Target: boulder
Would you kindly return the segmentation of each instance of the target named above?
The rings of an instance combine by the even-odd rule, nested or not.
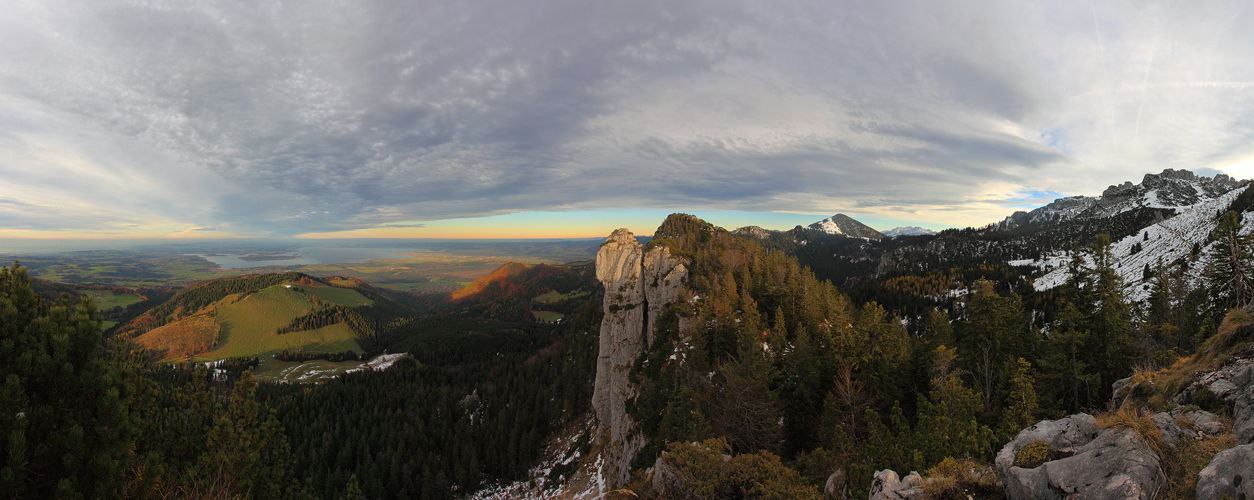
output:
[[[1167,481],[1160,464],[1160,459],[1147,442],[1130,429],[1114,428],[1098,431],[1096,422],[1090,415],[1078,414],[1056,421],[1046,421],[1024,430],[996,456],[996,467],[1010,499],[1048,499],[1081,498],[1106,499],[1154,498]],[[1014,455],[1024,446],[1037,440],[1049,443],[1052,450],[1069,456],[1050,461],[1031,469],[1014,466]]]
[[[824,493],[831,498],[847,498],[847,480],[845,471],[842,469],[838,469],[825,480]]]
[[[1159,431],[1161,437],[1166,445],[1173,449],[1177,448],[1181,439],[1190,439],[1194,437],[1191,432],[1179,427],[1174,416],[1166,412],[1160,412],[1151,416],[1150,420],[1155,424]]]
[[[1068,416],[1062,419],[1050,421],[1042,421],[1022,431],[995,456],[995,465],[1004,484],[1007,478],[1004,472],[1014,465],[1015,457],[1019,450],[1035,441],[1043,441],[1050,445],[1050,449],[1066,453],[1074,453],[1077,449],[1093,440],[1099,432],[1099,427],[1095,418],[1090,415],[1082,413]]]
[[[869,494],[870,500],[920,500],[924,498],[923,481],[920,475],[916,472],[912,472],[903,479],[899,479],[897,473],[891,470],[881,470],[874,474]]]
[[[1229,498],[1234,500],[1247,499],[1254,499],[1254,443],[1234,447],[1216,454],[1208,466],[1199,473],[1196,489],[1196,498],[1200,500],[1217,500],[1221,498]]]

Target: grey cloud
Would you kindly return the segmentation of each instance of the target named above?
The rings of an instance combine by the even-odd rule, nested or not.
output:
[[[37,109],[26,129],[47,131],[66,119],[157,150],[126,173],[154,190],[195,185],[200,203],[150,202],[134,214],[160,206],[190,225],[276,235],[411,223],[420,220],[550,209],[693,205],[730,209],[832,211],[821,199],[842,199],[855,206],[907,211],[916,206],[955,206],[981,196],[982,183],[997,182],[1075,192],[1080,182],[1104,184],[1160,168],[1124,160],[1130,137],[1141,136],[1137,158],[1170,160],[1173,167],[1198,167],[1247,151],[1251,130],[1250,100],[1237,90],[1235,106],[1205,108],[1212,119],[1196,129],[1229,130],[1186,150],[1165,131],[1173,114],[1190,106],[1173,87],[1151,91],[1174,98],[1148,104],[1138,91],[1110,93],[1108,89],[1147,84],[1145,75],[1186,80],[1196,75],[1189,53],[1172,40],[1189,40],[1222,16],[1180,12],[1156,4],[1119,11],[1082,5],[1014,6],[997,2],[632,2],[438,2],[313,0],[306,2],[110,2],[86,5],[62,0],[20,5],[11,17],[0,16],[0,99],[0,162],[29,158],[31,142],[10,132],[2,112],[15,106]],[[1214,79],[1252,80],[1249,70],[1231,69],[1254,45],[1246,34],[1228,24],[1207,46]],[[1109,37],[1100,56],[1093,36],[1095,19]],[[1073,183],[1043,179],[1058,172],[1081,173]],[[67,198],[87,192],[86,183],[66,182]],[[123,158],[95,142],[85,153]],[[1098,180],[1092,164],[1109,161],[1113,170]],[[46,177],[16,181],[48,187]],[[1185,21],[1159,29],[1174,15]],[[153,199],[146,191],[124,198]],[[1153,46],[1159,56],[1141,61]]]

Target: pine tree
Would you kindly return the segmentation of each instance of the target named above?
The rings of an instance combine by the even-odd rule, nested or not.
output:
[[[290,455],[289,446],[281,425],[271,410],[259,404],[255,396],[257,383],[250,370],[235,384],[230,405],[218,414],[212,430],[206,437],[206,453],[200,457],[200,464],[203,470],[216,471],[229,490],[239,493],[246,493],[255,498],[279,498],[285,486],[290,466]],[[362,455],[369,456],[368,448]]]
[[[976,385],[982,393],[985,411],[991,412],[998,398],[999,386],[1003,377],[1002,370],[1008,361],[1026,353],[1030,348],[1021,306],[1017,296],[1003,297],[996,293],[992,282],[982,279],[975,284],[976,292],[966,308],[967,320],[963,324],[959,346],[963,366],[974,376]]]
[[[1089,371],[1085,350],[1090,338],[1080,311],[1074,304],[1064,301],[1059,307],[1059,311],[1055,320],[1052,324],[1044,353],[1048,353],[1043,361],[1047,364],[1058,407],[1067,408],[1070,413],[1078,413],[1082,407],[1088,407],[1092,401],[1092,386],[1098,383],[1098,377]]]
[[[1003,442],[1013,437],[1018,431],[1035,423],[1040,409],[1035,389],[1035,381],[1031,373],[1031,364],[1023,358],[1018,358],[1009,384],[1007,397],[999,427]]]
[[[106,360],[101,344],[100,322],[94,305],[88,298],[74,306],[65,294],[53,304],[43,304],[34,292],[26,269],[15,262],[11,268],[0,268],[0,379],[4,380],[0,395],[0,447],[4,457],[0,465],[0,497],[50,498],[115,497],[123,495],[122,472],[129,467],[138,430],[127,406],[131,391],[124,382],[128,374]]]

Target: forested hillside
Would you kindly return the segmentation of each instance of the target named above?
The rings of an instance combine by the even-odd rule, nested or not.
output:
[[[791,466],[817,493],[834,470],[843,471],[851,495],[860,496],[878,469],[952,471],[957,459],[990,464],[993,453],[1021,430],[1042,419],[1106,408],[1115,382],[1132,374],[1134,366],[1148,371],[1171,365],[1206,342],[1227,310],[1248,303],[1249,241],[1236,213],[1228,213],[1216,230],[1212,262],[1205,286],[1191,290],[1161,267],[1147,284],[1154,299],[1147,304],[1130,304],[1106,234],[1097,235],[1089,245],[1073,252],[1067,282],[1044,293],[1028,285],[1030,276],[995,262],[949,267],[945,272],[897,275],[849,289],[853,297],[821,279],[776,244],[774,250],[755,238],[739,237],[690,216],[673,215],[659,228],[650,245],[665,245],[689,260],[690,277],[683,302],[672,305],[660,321],[656,339],[634,369],[641,392],[632,411],[648,443],[633,463],[643,472],[666,450],[692,468],[705,449],[739,456],[765,452],[783,459],[774,476],[783,489]],[[728,470],[688,469],[689,473],[728,480]],[[630,486],[642,493],[661,494],[655,479]],[[728,490],[731,497],[755,495]]]
[[[381,349],[413,350],[413,355],[385,371],[363,371],[314,386],[264,384],[259,387],[245,369],[257,362],[216,364],[217,375],[198,365],[158,365],[121,335],[102,344],[99,319],[91,301],[41,300],[24,268],[15,265],[0,272],[0,308],[4,309],[0,364],[4,380],[1,449],[8,450],[0,474],[0,495],[16,498],[76,497],[341,498],[352,492],[371,498],[457,498],[484,482],[518,479],[535,460],[550,433],[584,416],[587,410],[600,298],[595,294],[571,298],[569,319],[556,326],[467,315],[454,311],[421,317],[375,290],[354,289],[375,301],[362,321],[390,320]],[[312,279],[306,276],[266,275],[194,286],[147,316],[160,319],[234,293],[246,293],[280,283]],[[538,286],[522,278],[514,284],[524,289],[547,291],[564,268],[544,273]],[[573,287],[584,286],[576,272]]]

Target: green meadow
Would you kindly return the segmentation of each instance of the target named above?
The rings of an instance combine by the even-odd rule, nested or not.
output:
[[[90,297],[96,304],[100,310],[109,309],[116,307],[125,307],[131,304],[137,303],[144,299],[134,294],[115,294],[114,292],[105,290],[81,290],[80,293],[84,296]]]
[[[275,285],[218,308],[216,314],[216,322],[222,327],[218,344],[211,351],[200,354],[197,359],[211,360],[233,357],[268,356],[276,352],[301,348],[309,351],[326,352],[361,351],[353,333],[347,324],[341,323],[313,330],[287,333],[279,335],[275,331],[311,310],[313,305],[300,293],[281,285]],[[364,299],[354,291],[321,287],[302,287],[311,292],[316,289],[350,292]]]
[[[299,285],[301,289],[328,302],[345,306],[352,307],[364,304],[367,305],[373,305],[374,301],[364,296],[357,291],[352,289],[321,286],[311,286]]]

